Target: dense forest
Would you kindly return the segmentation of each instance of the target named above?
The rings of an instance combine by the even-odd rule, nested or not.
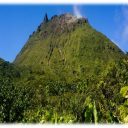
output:
[[[75,19],[72,15],[65,15],[55,16],[49,20],[45,17],[43,22],[31,36],[26,44],[18,55],[13,63],[10,63],[0,59],[0,123],[6,123],[20,122],[23,123],[128,123],[128,56],[124,53],[106,37],[91,27],[86,19]],[[58,21],[66,18],[64,28],[58,26]],[[72,18],[73,22],[69,22]]]
[[[64,81],[55,81],[48,79],[42,78],[41,72],[34,72],[29,69],[19,69],[12,64],[10,64],[7,62],[0,62],[0,87],[1,85],[0,92],[0,122],[39,122],[43,123],[47,122],[58,123],[73,123],[77,122],[84,123],[123,123],[128,122],[128,66],[128,59],[126,56],[121,62],[111,64],[104,72],[101,77],[97,77],[95,81],[92,76],[88,79],[69,84]]]

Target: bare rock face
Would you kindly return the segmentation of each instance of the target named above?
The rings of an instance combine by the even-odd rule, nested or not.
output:
[[[81,20],[81,23],[84,22],[82,23],[87,22],[88,22],[88,20],[82,17],[83,18],[76,18],[78,17],[71,15],[73,14],[66,13],[68,14],[63,14],[59,16],[56,15],[51,18],[51,20],[58,20],[58,21],[61,25],[66,24],[78,23],[79,21],[79,24]]]
[[[77,21],[77,17],[74,16],[70,14],[65,14],[60,16],[60,20],[63,24],[63,22],[68,24],[73,23]]]
[[[58,35],[63,34],[61,33],[67,32],[74,31],[76,27],[81,26],[86,23],[88,23],[88,20],[87,19],[82,17],[83,18],[76,18],[78,17],[71,15],[73,14],[65,13],[67,14],[58,15],[60,16],[56,15],[54,15],[49,21],[47,14],[45,15],[43,23],[39,26],[37,31],[39,31],[41,33],[42,37],[42,38],[46,38],[49,34]]]

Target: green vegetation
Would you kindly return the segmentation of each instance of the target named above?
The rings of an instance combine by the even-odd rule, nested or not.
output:
[[[38,28],[37,31],[32,34],[26,44],[16,58],[13,64],[11,64],[0,59],[0,123],[6,122],[39,123],[110,123],[128,123],[128,57],[115,45],[106,37],[92,28],[89,23],[82,20],[78,22],[70,24],[68,27],[64,27],[62,32],[57,22],[59,20],[64,16],[56,16],[51,20],[47,20],[46,24],[42,23]],[[66,26],[67,24],[62,25]]]
[[[126,95],[127,95],[128,75],[127,71],[128,67],[128,60],[124,58],[121,62],[110,64],[107,69],[103,72],[102,76],[98,77],[97,80],[93,80],[93,77],[87,80],[69,83],[65,81],[58,81],[47,78],[43,76],[41,71],[33,71],[28,68],[19,68],[11,64],[4,62],[0,65],[0,87],[1,85],[0,93],[0,97],[1,101],[0,102],[1,106],[0,120],[2,122],[21,122],[25,123],[27,122],[44,123],[48,122],[55,123],[74,123],[78,122],[83,123],[127,123],[128,107],[127,108],[128,102]]]

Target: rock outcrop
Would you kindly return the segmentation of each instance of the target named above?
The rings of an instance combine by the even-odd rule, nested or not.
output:
[[[46,12],[43,22],[43,23],[47,23],[48,21],[48,17]]]

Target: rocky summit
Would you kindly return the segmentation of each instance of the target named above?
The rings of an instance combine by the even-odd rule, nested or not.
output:
[[[77,18],[77,17],[70,14],[63,14],[59,16],[56,15],[54,16],[49,20],[48,21],[47,13],[44,18],[43,23],[38,27],[38,31],[44,30],[44,34],[43,32],[42,34],[44,37],[49,34],[51,33],[62,34],[62,33],[68,31],[66,32],[71,31],[74,29],[75,29],[76,26],[79,26],[83,24],[88,22],[88,20],[84,18]],[[47,31],[45,30],[48,29]]]

